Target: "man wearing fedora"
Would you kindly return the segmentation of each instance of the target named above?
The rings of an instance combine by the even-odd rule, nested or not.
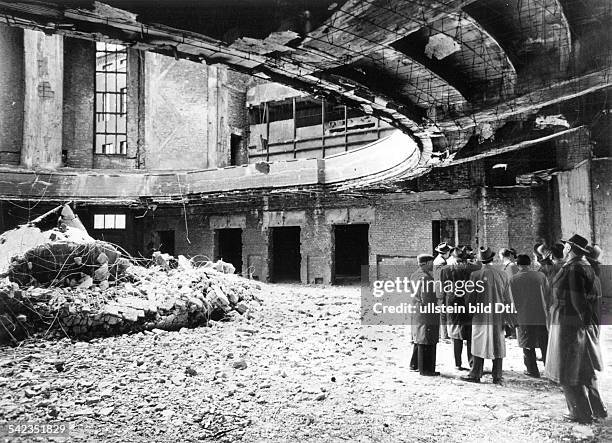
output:
[[[492,375],[494,384],[503,384],[502,363],[505,356],[504,312],[496,312],[495,307],[498,302],[508,306],[512,303],[508,296],[508,277],[506,273],[491,264],[496,254],[489,248],[480,247],[478,257],[483,266],[480,270],[472,272],[470,278],[475,288],[484,287],[482,291],[476,290],[470,291],[467,295],[469,304],[478,309],[474,314],[472,320],[472,343],[473,365],[469,375],[460,378],[465,381],[479,383],[483,373],[484,359],[493,359]]]
[[[452,251],[459,251],[459,253],[454,252],[450,255],[455,255],[456,264],[451,264],[449,259],[449,265],[443,267],[441,271],[440,277],[443,284],[444,297],[447,306],[452,308],[447,315],[447,331],[449,336],[453,341],[454,356],[455,366],[457,370],[469,370],[462,365],[463,342],[466,341],[466,348],[469,367],[473,365],[473,359],[471,351],[471,315],[467,311],[467,306],[465,306],[465,282],[469,280],[472,272],[480,269],[481,265],[466,262],[469,256],[466,248],[456,248]],[[446,284],[452,281],[452,285]],[[463,307],[464,312],[460,312]]]
[[[524,361],[526,368],[525,375],[536,378],[541,377],[537,364],[535,348],[540,348],[545,362],[545,358],[548,339],[546,305],[548,289],[548,283],[545,274],[530,269],[531,261],[529,255],[519,255],[517,258],[518,272],[510,278],[509,288],[510,296],[514,303],[517,314],[518,325],[516,331],[518,346],[523,349]]]
[[[436,256],[433,263],[433,279],[436,281],[441,281],[440,279],[441,269],[447,265],[447,261],[450,257],[453,247],[444,241],[435,248]],[[446,329],[446,313],[442,312],[440,315],[440,335],[444,338],[449,338]],[[444,295],[438,286],[436,289],[436,294],[439,300],[440,304],[445,304]]]
[[[421,281],[422,283],[418,288],[414,296],[415,313],[412,316],[412,322],[411,329],[413,341],[418,347],[417,366],[421,376],[437,376],[441,374],[435,371],[436,357],[436,346],[439,340],[440,315],[434,311],[437,304],[437,299],[435,291],[432,287],[433,280],[432,276],[434,257],[427,254],[422,254],[417,257],[419,268],[411,275],[410,279],[414,282]]]
[[[598,283],[594,269],[584,257],[591,252],[588,247],[588,240],[577,234],[564,242],[565,264],[552,280],[552,296],[551,319],[545,375],[552,381],[560,384],[564,392],[569,412],[563,418],[582,423],[591,423],[594,418],[603,418],[608,415],[598,390],[595,371],[601,371],[603,366],[599,342],[599,315],[598,308],[601,295],[601,287]]]

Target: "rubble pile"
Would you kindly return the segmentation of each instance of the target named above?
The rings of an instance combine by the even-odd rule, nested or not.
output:
[[[20,286],[7,280],[0,286],[0,306],[4,312],[0,317],[0,344],[15,341],[40,332],[55,337],[87,338],[156,329],[169,330],[206,325],[211,320],[219,320],[239,314],[249,316],[251,304],[260,302],[257,293],[260,285],[235,275],[219,272],[212,266],[192,266],[190,262],[183,258],[182,262],[190,264],[171,269],[163,269],[158,265],[147,268],[135,265],[127,268],[119,281],[106,288],[96,285],[88,287],[53,286],[45,287]]]
[[[233,274],[233,266],[221,261],[195,264],[183,256],[175,258],[167,254],[155,253],[149,267],[140,266],[124,255],[112,244],[92,239],[68,205],[63,205],[27,224],[0,235],[0,275],[4,278],[0,283],[0,344],[14,342],[38,333],[79,338],[86,338],[155,329],[171,330],[207,324],[211,320],[218,320],[237,314],[249,315],[249,304],[256,300],[257,284]]]

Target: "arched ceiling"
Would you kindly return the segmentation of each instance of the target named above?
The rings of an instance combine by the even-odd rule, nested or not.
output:
[[[225,64],[239,71],[275,81],[364,110],[368,113],[385,120],[414,137],[424,151],[441,148],[455,154],[475,135],[487,139],[510,120],[534,116],[544,108],[559,105],[582,95],[608,89],[610,85],[612,2],[608,0],[206,0],[183,0],[159,2],[110,0],[106,3],[73,0],[68,2],[0,2],[0,22],[83,38],[122,42],[134,48],[153,51],[201,62]]]

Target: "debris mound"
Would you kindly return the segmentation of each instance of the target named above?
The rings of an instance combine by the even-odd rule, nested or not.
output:
[[[197,264],[183,256],[175,258],[167,254],[155,253],[149,267],[137,265],[110,243],[95,240],[89,236],[69,207],[65,205],[49,212],[35,221],[3,234],[0,238],[3,253],[0,257],[0,270],[4,278],[0,281],[0,345],[14,342],[39,334],[52,337],[88,338],[157,329],[169,330],[206,325],[211,321],[230,318],[234,315],[250,315],[250,306],[260,301],[257,295],[259,284],[233,274],[235,267],[222,261]]]
[[[54,286],[45,287],[21,286],[6,279],[0,286],[0,321],[0,343],[5,344],[39,334],[49,337],[61,338],[66,336],[83,339],[156,329],[169,330],[207,325],[212,320],[228,319],[235,315],[250,316],[253,304],[262,302],[258,296],[260,285],[253,281],[231,274],[222,273],[209,266],[191,266],[187,269],[181,266],[174,269],[164,269],[157,265],[150,267],[133,265],[126,269],[122,277],[111,286],[103,289],[99,284],[88,287]]]

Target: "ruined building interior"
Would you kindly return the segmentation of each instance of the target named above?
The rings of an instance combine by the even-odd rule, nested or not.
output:
[[[229,9],[223,2],[179,2],[150,8],[145,2],[0,2],[0,101],[0,228],[3,232],[69,200],[91,235],[122,246],[131,255],[149,257],[152,250],[231,261],[241,274],[257,280],[333,284],[360,277],[360,266],[368,263],[373,274],[385,264],[413,267],[416,256],[439,243],[486,245],[496,250],[509,245],[528,253],[536,242],[552,243],[578,232],[607,251],[612,250],[610,103],[610,2],[606,0],[347,1],[269,0],[260,4],[236,0]],[[612,254],[604,254],[604,264],[611,264]]]
[[[612,387],[612,299],[612,29],[612,0],[0,0],[0,441],[7,435],[7,423],[65,423],[62,435],[75,442],[394,441],[612,441],[612,422],[604,408]],[[521,270],[538,280],[518,291],[540,308],[523,310],[542,315],[532,325],[542,335],[563,326],[550,321],[552,298],[560,299],[548,280],[565,272],[559,263],[531,263],[535,244],[550,251],[576,234],[582,242],[562,246],[593,284],[581,292],[567,285],[568,298],[594,307],[566,343],[538,338],[539,348],[523,345],[507,311],[471,325],[472,311],[453,324],[436,310],[466,295],[422,290],[419,297],[391,292],[390,308],[419,305],[435,312],[396,312],[400,321],[369,317],[374,284],[393,280],[468,283],[493,274],[491,288],[513,309],[511,267],[496,253],[514,247]],[[433,278],[434,249],[441,244],[487,247],[477,259],[456,247],[463,276],[437,261],[439,275]],[[601,401],[594,377],[565,385],[537,367],[562,371],[571,366],[584,378],[608,365],[598,381],[605,398]],[[601,408],[586,417],[562,417],[571,395],[586,397]],[[465,300],[463,307],[487,305]]]

